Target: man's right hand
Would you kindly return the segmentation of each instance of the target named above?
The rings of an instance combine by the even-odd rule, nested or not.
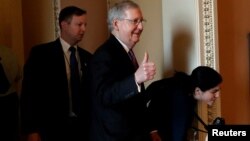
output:
[[[145,52],[144,58],[142,62],[139,67],[135,73],[135,79],[138,84],[140,84],[149,80],[152,80],[153,79],[156,72],[156,68],[154,63],[149,61],[149,56],[147,52]]]

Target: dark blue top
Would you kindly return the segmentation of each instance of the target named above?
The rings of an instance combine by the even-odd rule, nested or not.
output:
[[[151,96],[151,101],[148,107],[149,121],[149,125],[150,131],[157,130],[160,135],[164,141],[183,141],[187,140],[187,133],[192,124],[193,116],[194,111],[196,103],[192,95],[192,89],[189,76],[183,73],[178,73],[173,77],[167,78],[154,82],[147,87],[146,93]]]

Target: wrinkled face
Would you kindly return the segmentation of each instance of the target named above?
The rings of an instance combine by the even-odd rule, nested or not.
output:
[[[130,48],[133,48],[135,44],[139,41],[141,33],[142,33],[143,29],[143,23],[142,23],[144,20],[140,9],[136,8],[131,8],[127,10],[126,9],[124,18],[120,19],[117,19],[113,22],[114,26],[114,32],[113,32],[117,38],[118,38]]]
[[[66,40],[71,44],[76,44],[81,41],[84,36],[87,24],[87,19],[86,15],[77,16],[76,15],[72,16],[72,17],[71,21],[63,21],[62,24],[62,35],[65,39]]]
[[[202,91],[198,88],[196,88],[195,93],[195,97],[196,99],[204,102],[211,106],[218,97],[219,97],[220,93],[220,87],[218,84],[217,86],[212,88],[208,90],[203,92],[204,91]]]

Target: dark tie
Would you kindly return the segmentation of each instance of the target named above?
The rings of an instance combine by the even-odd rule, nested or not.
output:
[[[137,70],[139,66],[135,56],[133,52],[133,50],[130,50],[128,53],[129,56],[134,66],[135,70]]]
[[[71,88],[72,104],[72,109],[75,115],[76,113],[76,116],[79,112],[79,108],[80,108],[79,102],[78,99],[79,101],[80,91],[80,78],[78,64],[76,57],[76,49],[74,47],[70,47],[69,50],[71,51],[70,60],[70,80]]]
[[[132,62],[135,69],[136,70],[137,70],[139,66],[136,58],[134,54],[132,49],[130,50],[129,50],[128,54]],[[139,85],[141,86],[141,90],[144,91],[145,89],[144,84],[142,83]]]

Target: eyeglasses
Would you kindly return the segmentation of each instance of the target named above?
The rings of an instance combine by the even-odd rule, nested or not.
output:
[[[147,21],[144,19],[119,19],[122,20],[126,20],[130,22],[132,24],[136,26],[140,24],[141,22],[143,24]]]

